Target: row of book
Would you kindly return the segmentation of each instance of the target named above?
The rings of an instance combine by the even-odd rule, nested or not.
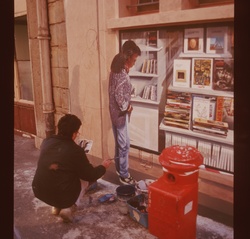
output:
[[[147,85],[145,85],[142,93],[142,98],[145,99],[149,99],[153,101],[156,101],[157,99],[157,85],[151,84]]]
[[[195,131],[200,133],[209,134],[217,136],[227,137],[228,129],[233,129],[234,111],[234,102],[233,98],[229,97],[217,96],[210,96],[200,95],[184,92],[167,91],[167,96],[164,115],[164,119],[163,123],[168,126],[176,127]]]
[[[196,28],[186,28],[184,31],[184,53],[208,53],[217,54],[226,54],[233,43],[233,34],[232,30],[228,27],[227,26],[224,26],[220,27],[210,27],[204,28],[200,27]]]
[[[191,102],[192,98],[190,93],[180,92],[168,91],[167,94],[167,98],[165,107],[164,118],[164,124],[170,126],[188,129],[190,128],[190,119],[191,113],[190,115],[191,107]]]
[[[144,59],[141,69],[142,74],[143,73],[150,74],[157,74],[157,60],[155,59]]]
[[[210,167],[218,169],[224,171],[232,173],[234,172],[234,155],[233,148],[231,147],[226,146],[206,141],[201,140],[197,140],[194,138],[186,136],[168,132],[166,133],[165,142],[165,147],[169,147],[173,145],[182,145],[184,146],[189,145],[194,147],[198,149],[203,156],[203,164]]]
[[[198,132],[206,134],[212,134],[218,136],[226,137],[228,132],[228,124],[227,122],[223,122],[201,118],[194,118],[193,124],[192,125],[192,129],[194,132]]]
[[[211,89],[223,91],[234,91],[234,60],[231,58],[193,58],[191,59],[175,59],[173,67],[173,86],[177,87],[192,88]]]

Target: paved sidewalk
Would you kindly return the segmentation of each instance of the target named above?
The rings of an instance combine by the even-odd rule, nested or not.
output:
[[[14,150],[14,225],[16,233],[20,236],[16,238],[29,239],[45,239],[49,238],[58,239],[106,239],[110,238],[115,239],[156,239],[156,237],[150,234],[148,230],[138,223],[134,221],[127,215],[121,214],[119,210],[119,201],[108,204],[102,204],[98,202],[98,197],[107,193],[115,193],[115,189],[119,185],[108,182],[102,179],[98,180],[98,185],[97,189],[84,195],[82,200],[82,204],[76,214],[76,219],[74,223],[63,223],[60,217],[54,216],[50,214],[51,207],[42,202],[34,197],[31,187],[31,183],[34,175],[39,154],[39,150],[34,147],[34,139],[15,135]],[[197,239],[233,239],[233,228],[198,215],[197,218]]]

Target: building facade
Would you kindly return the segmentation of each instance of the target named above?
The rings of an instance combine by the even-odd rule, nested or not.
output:
[[[121,33],[159,31],[159,39],[163,35],[176,29],[180,31],[186,28],[204,28],[218,25],[225,25],[231,27],[234,21],[234,1],[228,0],[158,0],[100,0],[96,1],[88,0],[34,0],[15,0],[15,87],[15,131],[27,133],[35,137],[36,147],[40,147],[41,142],[45,137],[54,133],[59,118],[66,113],[76,114],[82,121],[81,134],[94,142],[90,155],[99,158],[111,158],[114,154],[114,141],[108,106],[108,79],[111,61],[120,48],[123,39]],[[152,165],[159,165],[158,158],[160,152],[166,146],[165,137],[165,131],[158,128],[156,139],[159,145],[152,149],[146,144],[154,132],[142,136],[146,140],[144,146],[131,147],[131,166],[140,171],[144,171],[149,175],[157,177],[162,174],[161,167],[152,167]],[[232,215],[233,193],[233,174],[224,176],[220,174],[208,172],[204,170],[201,174],[201,199],[207,195],[215,200],[226,201],[228,208],[214,208]],[[159,97],[159,108],[157,108],[156,125],[160,127],[161,120],[164,116],[165,93],[170,84],[168,77],[166,56],[161,68],[164,70],[158,90],[162,93]],[[146,117],[151,115],[147,109],[154,110],[154,106],[144,107],[137,106],[143,108],[142,115]],[[146,129],[150,128],[151,121],[145,121]],[[166,50],[163,44],[164,54]],[[225,193],[220,195],[219,191]]]

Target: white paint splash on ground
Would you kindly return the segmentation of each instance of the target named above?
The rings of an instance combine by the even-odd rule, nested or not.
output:
[[[198,215],[197,218],[197,226],[201,229],[205,231],[208,231],[213,232],[214,235],[218,235],[222,237],[220,238],[227,239],[233,239],[233,230],[232,228],[225,225],[221,223],[213,221],[213,220],[208,218],[202,217]]]
[[[77,228],[69,230],[66,234],[63,235],[62,239],[77,239],[81,237],[81,230]]]

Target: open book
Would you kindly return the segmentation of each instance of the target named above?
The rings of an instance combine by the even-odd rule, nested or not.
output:
[[[84,148],[85,153],[89,153],[89,152],[91,149],[93,144],[93,140],[83,139],[79,139],[77,143],[77,144],[83,148]]]

